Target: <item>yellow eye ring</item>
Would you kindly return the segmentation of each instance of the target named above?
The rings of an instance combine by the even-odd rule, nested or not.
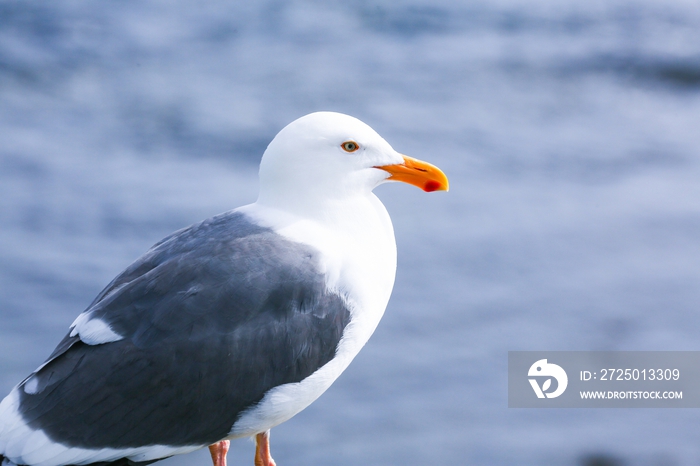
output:
[[[350,153],[353,152],[357,151],[359,148],[359,144],[354,141],[350,140],[346,141],[341,144],[341,148],[345,151]]]

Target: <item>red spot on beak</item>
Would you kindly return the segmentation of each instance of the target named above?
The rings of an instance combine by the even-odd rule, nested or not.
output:
[[[426,182],[423,188],[424,192],[432,192],[440,189],[441,188],[441,184],[439,182],[430,180],[432,181],[430,181]]]
[[[448,179],[440,169],[430,164],[404,155],[404,163],[398,164],[379,166],[375,167],[383,170],[391,175],[386,179],[390,180],[405,182],[421,189],[427,192],[440,191],[447,191],[449,187]]]

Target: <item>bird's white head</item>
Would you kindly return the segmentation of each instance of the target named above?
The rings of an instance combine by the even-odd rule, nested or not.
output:
[[[427,191],[448,190],[447,177],[435,166],[404,156],[396,151],[376,132],[362,121],[347,115],[331,112],[316,112],[297,119],[281,130],[269,145],[263,156],[260,167],[260,192],[258,203],[280,208],[288,208],[297,205],[308,205],[323,201],[345,199],[356,196],[366,196],[378,185],[386,181],[405,181]]]

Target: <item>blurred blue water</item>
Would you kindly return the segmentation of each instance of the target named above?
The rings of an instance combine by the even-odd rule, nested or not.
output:
[[[558,465],[593,464],[597,455],[628,465],[694,465],[700,463],[699,413],[694,410],[518,410],[506,408],[506,359],[508,350],[699,350],[700,242],[700,4],[681,0],[552,1],[262,1],[240,6],[240,2],[4,1],[0,1],[0,391],[3,395],[45,359],[76,316],[114,275],[170,231],[255,199],[257,162],[269,139],[289,121],[314,110],[334,110],[358,116],[379,131],[397,150],[436,163],[451,177],[451,193],[428,195],[406,186],[386,185],[377,190],[394,219],[399,251],[397,284],[385,318],[371,341],[337,383],[309,409],[273,431],[273,453],[279,464],[391,464]],[[233,445],[230,464],[251,464],[253,445],[241,440]],[[208,464],[206,451],[168,460],[162,465]]]

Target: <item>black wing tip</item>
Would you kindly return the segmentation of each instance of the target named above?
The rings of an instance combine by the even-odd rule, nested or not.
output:
[[[80,465],[83,466],[145,466],[161,460],[166,459],[167,458],[160,458],[158,459],[140,462],[136,462],[127,458],[121,458],[114,461],[108,462],[100,462],[90,463],[86,465]],[[6,458],[4,455],[0,454],[0,466],[5,462]],[[19,464],[15,466],[31,466],[29,465],[25,465]],[[76,466],[74,465],[64,465],[67,466]],[[16,463],[9,463],[13,465]]]
[[[167,458],[168,457],[152,460],[140,462],[136,462],[130,459],[126,458],[121,458],[114,461],[108,462],[101,462],[91,463],[84,466],[145,466]],[[74,466],[73,464],[68,466]]]

